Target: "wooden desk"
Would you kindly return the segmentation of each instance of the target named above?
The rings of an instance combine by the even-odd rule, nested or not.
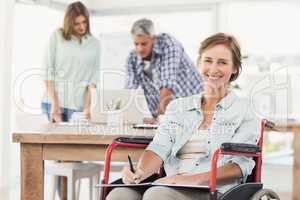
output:
[[[95,124],[89,127],[77,127],[63,126],[52,124],[47,124],[35,129],[31,129],[27,126],[23,126],[22,131],[14,131],[13,136],[13,142],[20,143],[21,145],[21,200],[44,200],[44,160],[86,161],[104,161],[104,154],[107,147],[115,138],[122,136],[138,136],[153,137],[155,131],[151,130],[132,129],[131,126],[125,127],[122,130],[118,129],[112,129],[102,124]],[[137,160],[143,150],[134,149],[120,148],[112,155],[112,160],[117,161],[127,161],[127,156],[130,152],[132,159]]]
[[[104,159],[104,153],[107,146],[115,137],[132,135],[141,136],[152,137],[155,131],[147,130],[135,130],[130,128],[123,130],[111,130],[105,126],[100,124],[85,128],[79,128],[63,126],[59,126],[52,124],[48,124],[36,129],[31,129],[24,124],[21,131],[15,131],[13,135],[13,142],[20,143],[21,145],[21,200],[42,200],[44,195],[44,160],[79,160],[77,161],[88,160],[95,161]],[[281,131],[289,131],[294,133],[294,156],[293,179],[293,200],[300,200],[300,122],[276,126],[276,128]],[[129,149],[120,149],[114,153],[112,159],[116,161],[126,161],[127,154],[130,153],[135,160],[139,157],[141,150],[130,151]]]

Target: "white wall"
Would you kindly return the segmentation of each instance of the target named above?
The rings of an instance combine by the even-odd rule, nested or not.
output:
[[[214,19],[214,6],[200,12],[190,11],[188,10],[169,13],[142,14],[111,16],[100,16],[92,17],[91,25],[93,33],[96,33],[100,40],[101,46],[101,68],[103,80],[101,82],[103,88],[116,89],[124,86],[125,65],[127,56],[133,48],[133,44],[131,36],[129,32],[132,25],[136,20],[145,17],[150,19],[154,22],[156,33],[166,32],[176,37],[183,45],[193,61],[195,62],[197,57],[198,48],[202,40],[209,35],[215,32]],[[113,73],[109,72],[113,69]],[[115,84],[116,82],[121,84]]]
[[[242,87],[250,92],[257,91],[262,85],[267,89],[261,95],[271,99],[270,106],[272,115],[281,115],[286,117],[291,114],[296,114],[300,115],[300,107],[297,105],[300,100],[299,94],[300,88],[298,82],[300,74],[300,41],[300,27],[296,25],[300,19],[300,14],[298,11],[300,8],[300,2],[296,1],[253,1],[237,2],[232,1],[227,3],[222,3],[220,7],[219,22],[219,30],[233,34],[238,38],[241,43],[243,54],[249,56],[249,59],[244,62],[242,76],[238,79]]]
[[[91,8],[98,9],[96,10],[109,9],[123,8],[138,7],[150,7],[148,8],[159,6],[161,7],[166,6],[175,6],[177,5],[184,6],[203,3],[205,4],[217,2],[213,0],[207,1],[209,0],[188,0],[190,1],[182,0],[163,0],[165,1],[158,0],[154,0],[150,1],[146,0],[124,0],[120,1],[116,0],[87,0],[87,5]]]
[[[44,85],[41,74],[42,74],[41,67],[42,60],[51,34],[63,24],[63,12],[55,10],[42,6],[18,4],[15,7],[14,27],[13,40],[13,74],[12,79],[14,84],[13,87],[13,99],[14,111],[23,112],[30,114],[40,114],[40,103],[43,95]]]
[[[195,61],[200,43],[207,36],[217,31],[221,31],[234,34],[241,43],[244,56],[249,54],[249,59],[245,61],[243,72],[237,82],[243,87],[243,91],[250,91],[254,81],[259,81],[263,75],[268,78],[270,70],[278,70],[270,66],[287,67],[290,75],[287,90],[289,90],[289,101],[292,105],[290,110],[300,113],[300,108],[295,105],[298,101],[297,93],[300,89],[296,81],[299,76],[299,63],[294,62],[300,54],[300,46],[295,44],[300,43],[300,28],[294,25],[300,20],[299,8],[300,3],[293,1],[213,1],[218,3],[207,4],[207,1],[190,1],[180,8],[176,5],[184,2],[179,0],[171,3],[166,1],[156,1],[151,3],[165,7],[169,3],[172,12],[161,12],[157,6],[152,7],[143,1],[135,1],[129,0],[116,5],[116,1],[86,1],[88,5],[98,9],[97,15],[91,17],[92,32],[100,39],[102,48],[101,65],[103,79],[102,84],[103,88],[121,88],[124,84],[124,65],[129,50],[133,48],[129,32],[132,23],[138,18],[147,17],[153,20],[156,26],[157,32],[167,32],[172,34],[182,42],[191,58]],[[60,25],[63,17],[63,10],[52,11],[46,7],[17,5],[16,14],[14,40],[14,75],[26,74],[28,69],[38,68],[44,50],[43,46],[47,41],[50,34],[54,28]],[[24,102],[25,107],[33,108],[33,112],[38,112],[40,97],[42,93],[41,81],[36,78],[23,84],[24,93],[18,95],[20,102]],[[131,6],[144,8],[145,13],[137,11],[133,12]],[[34,87],[35,95],[27,95],[26,89]],[[34,29],[36,23],[41,27],[40,29]],[[196,10],[190,7],[196,3]],[[101,15],[101,10],[105,10],[105,15]],[[26,27],[28,31],[20,34]],[[115,10],[121,11],[119,15]],[[47,24],[42,22],[47,19]],[[38,16],[39,20],[34,19]],[[248,84],[249,79],[252,83]]]
[[[233,33],[243,42],[243,47],[248,53],[266,55],[291,55],[300,54],[300,46],[294,44],[300,42],[300,28],[297,27],[300,17],[299,8],[300,10],[300,2],[294,1],[250,1],[248,2],[234,2],[221,4],[220,13],[220,30],[223,31]]]
[[[6,191],[11,186],[10,175],[10,152],[11,148],[10,141],[11,141],[10,128],[11,104],[10,100],[11,88],[11,47],[12,37],[11,39],[12,31],[12,22],[13,14],[14,0],[7,0],[5,1],[0,1],[0,36],[1,40],[0,45],[0,100],[0,193],[2,193],[4,199],[8,199],[9,195]]]

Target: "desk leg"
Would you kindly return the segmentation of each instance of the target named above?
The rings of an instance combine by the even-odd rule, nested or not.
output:
[[[296,132],[298,133],[295,132],[294,137],[294,156],[293,181],[293,200],[300,200],[300,164],[300,133]]]
[[[67,185],[67,178],[65,177],[60,177],[61,185],[61,200],[67,200],[67,188],[68,190]]]
[[[42,144],[21,144],[21,200],[43,200],[44,198],[44,172],[43,153]]]

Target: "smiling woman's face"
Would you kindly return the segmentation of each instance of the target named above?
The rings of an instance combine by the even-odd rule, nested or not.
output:
[[[237,69],[234,66],[231,52],[225,45],[221,44],[219,44],[211,47],[203,51],[200,61],[200,72],[205,82],[205,85],[209,87],[214,87],[212,88],[219,89],[228,86],[230,82],[230,78],[232,74],[237,73]]]

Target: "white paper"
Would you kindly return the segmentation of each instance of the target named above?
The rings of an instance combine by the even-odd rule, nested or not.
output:
[[[209,189],[209,186],[207,185],[190,185],[172,184],[167,184],[152,182],[147,182],[149,183],[132,184],[99,184],[95,186],[98,187],[141,187],[150,186],[148,187],[155,186],[161,186],[172,187],[189,188],[195,188]]]
[[[156,124],[136,124],[132,127],[137,128],[139,128],[143,129],[143,128],[147,129],[147,128],[151,129],[155,129],[159,126]]]

